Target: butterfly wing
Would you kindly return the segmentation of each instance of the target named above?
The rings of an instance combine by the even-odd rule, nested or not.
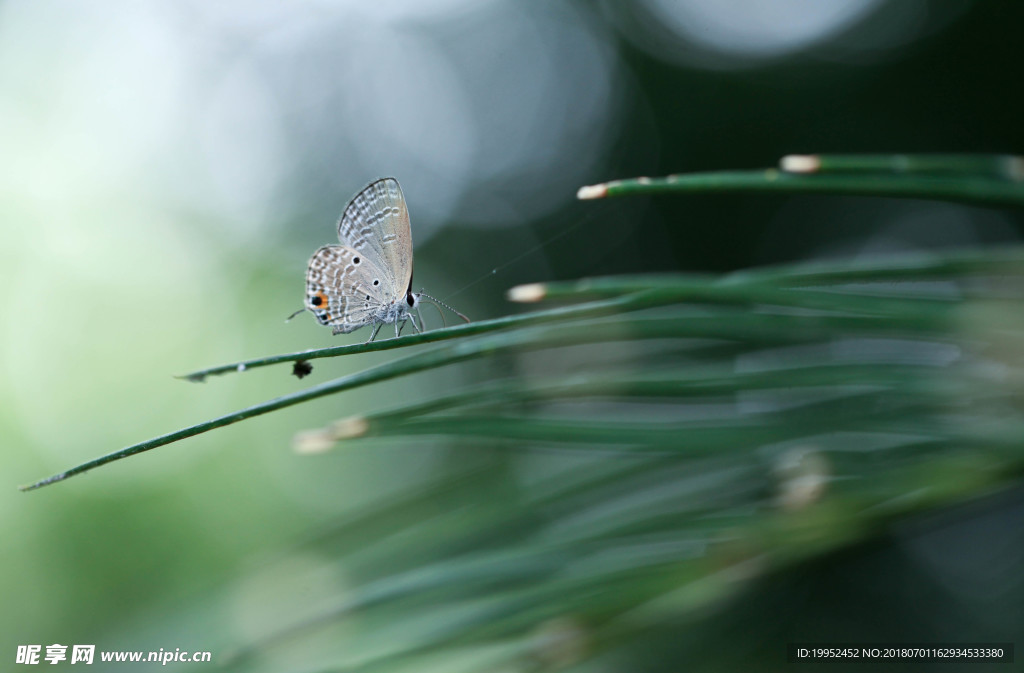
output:
[[[366,325],[378,322],[387,311],[387,304],[392,301],[385,279],[385,271],[369,257],[349,247],[340,245],[326,245],[317,250],[311,258],[307,270],[305,307],[313,313],[321,324],[333,326],[335,334],[351,332]]]
[[[413,262],[410,220],[406,203],[399,183],[393,178],[383,178],[370,183],[351,200],[338,222],[338,236],[341,244],[379,262],[387,279],[387,290],[394,292],[394,299],[404,296],[411,283]]]

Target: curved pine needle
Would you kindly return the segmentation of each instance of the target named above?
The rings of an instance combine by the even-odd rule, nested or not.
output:
[[[585,299],[613,297],[631,293],[661,289],[679,288],[681,283],[703,286],[736,288],[793,287],[860,283],[939,280],[946,279],[962,280],[975,278],[1024,277],[1024,246],[1010,246],[996,249],[973,249],[945,252],[916,252],[859,260],[826,260],[746,269],[719,277],[688,274],[653,274],[588,278],[578,280],[524,285],[510,290],[510,295],[525,296],[525,301],[539,301],[543,299]],[[922,298],[915,293],[914,301]]]
[[[688,327],[690,321],[675,319],[646,319],[624,326],[613,321],[586,326],[571,323],[566,325],[545,325],[481,337],[445,345],[433,350],[408,356],[295,393],[283,396],[130,446],[86,462],[37,482],[19,487],[22,491],[33,490],[68,478],[106,464],[190,437],[273,411],[361,386],[479,357],[517,350],[525,350],[580,343],[593,343],[612,340],[673,338]]]
[[[275,364],[388,350],[543,323],[602,316],[682,302],[721,302],[749,305],[760,303],[807,308],[839,308],[843,310],[903,315],[928,309],[929,302],[937,305],[950,303],[947,297],[913,297],[910,303],[900,303],[900,297],[882,298],[874,297],[859,306],[857,296],[848,294],[841,298],[833,293],[782,294],[780,287],[877,281],[922,280],[965,275],[1004,276],[1024,276],[1024,248],[1015,247],[1002,250],[972,250],[947,253],[923,253],[903,254],[887,259],[845,262],[841,261],[816,262],[748,270],[717,278],[695,275],[659,275],[598,278],[521,286],[510,291],[511,298],[538,301],[542,299],[597,299],[587,303],[460,325],[379,341],[309,350],[254,359],[203,369],[178,377],[200,383],[208,376],[245,371]]]
[[[639,399],[662,398],[680,399],[691,397],[731,394],[742,391],[777,388],[779,384],[777,371],[737,372],[723,368],[716,369],[688,367],[673,371],[661,371],[640,375],[579,375],[524,384],[509,379],[477,386],[463,391],[366,417],[370,422],[390,418],[398,420],[444,411],[512,403],[516,404],[587,398],[624,398]],[[936,392],[938,384],[931,380],[923,390],[915,390],[922,378],[936,367],[929,365],[897,365],[875,366],[860,363],[807,366],[787,370],[785,387],[789,389],[835,386],[841,380],[843,387],[870,385],[899,388],[906,394]]]
[[[733,171],[709,173],[677,174],[659,178],[641,178],[618,180],[579,188],[578,198],[583,200],[609,197],[651,194],[714,193],[821,194],[915,198],[974,203],[991,206],[1024,206],[1024,183],[989,177],[933,175],[850,173],[798,174],[772,169],[757,171]]]
[[[390,339],[303,351],[248,360],[204,369],[176,377],[195,382],[203,382],[207,376],[246,371],[260,367],[289,362],[388,350],[476,335],[513,328],[558,321],[602,316],[674,303],[678,300],[672,294],[662,294],[656,291],[630,297],[620,297],[579,305],[532,312],[489,320],[473,322]]]

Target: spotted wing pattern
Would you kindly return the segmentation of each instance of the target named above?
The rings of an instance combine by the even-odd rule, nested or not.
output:
[[[369,257],[349,247],[340,245],[326,245],[317,250],[310,260],[307,271],[305,305],[316,317],[321,324],[332,326],[335,334],[351,332],[363,326],[385,321],[388,314],[388,305],[394,303],[393,291],[385,281],[385,271]]]
[[[344,211],[337,225],[339,241],[343,245],[379,262],[386,277],[387,287],[395,292],[396,296],[404,296],[411,283],[413,263],[413,253],[409,214],[400,185],[394,178],[383,178],[370,183],[353,198]]]

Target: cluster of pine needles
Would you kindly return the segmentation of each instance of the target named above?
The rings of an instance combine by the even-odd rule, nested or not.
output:
[[[1024,376],[1024,247],[904,254],[856,262],[817,262],[750,270],[719,276],[680,274],[601,278],[523,286],[509,290],[511,301],[546,303],[541,310],[372,343],[277,356],[196,372],[191,380],[251,368],[421,345],[410,355],[115,452],[31,486],[38,487],[128,455],[305,401],[463,362],[500,363],[477,385],[295,433],[295,449],[304,453],[370,448],[377,441],[417,443],[423,437],[444,438],[458,457],[412,492],[382,500],[317,538],[353,581],[329,606],[236,651],[238,666],[356,618],[360,634],[324,651],[324,671],[423,669],[442,662],[442,670],[536,670],[617,662],[657,625],[694,619],[762,577],[869,538],[899,519],[999,491],[1020,482],[1024,461],[1024,417],[1019,392]],[[583,188],[581,198],[687,191],[786,191],[878,194],[1024,206],[1021,160],[1004,157],[787,157],[780,170],[641,179]]]

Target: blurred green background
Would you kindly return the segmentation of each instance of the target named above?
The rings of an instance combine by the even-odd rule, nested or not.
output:
[[[17,644],[95,643],[99,649],[189,649],[223,653],[315,608],[318,599],[344,591],[349,575],[328,551],[300,544],[364,504],[386,500],[467,461],[514,460],[514,454],[451,449],[444,441],[380,442],[309,459],[288,449],[295,430],[451,390],[487,371],[444,370],[306,404],[157,450],[30,494],[15,487],[120,447],[309,385],[274,367],[192,385],[171,376],[222,362],[361,340],[369,333],[334,338],[306,315],[286,325],[282,319],[301,306],[306,259],[317,246],[334,241],[334,221],[352,194],[377,175],[398,176],[409,202],[416,250],[416,284],[478,320],[514,312],[503,291],[517,283],[647,271],[724,271],[769,263],[1019,241],[1024,223],[1020,213],[920,201],[835,197],[685,197],[578,203],[578,186],[623,177],[773,165],[783,154],[810,152],[1019,152],[1024,140],[1020,41],[1024,4],[1009,2],[866,0],[747,2],[682,1],[522,3],[511,0],[414,2],[84,3],[38,0],[0,3],[1,286],[4,294],[0,428],[5,439],[0,496],[0,668],[11,669]],[[757,633],[733,659],[784,667],[772,656],[797,634],[871,639],[875,619],[911,639],[1010,640],[1021,630],[1022,497],[1011,493],[998,503],[915,524],[793,576],[777,577],[704,625],[678,627],[631,670],[655,670],[682,661],[729,669],[714,644]],[[315,363],[315,383],[394,357],[382,353]],[[258,670],[306,670],[322,662],[312,644]],[[500,487],[490,482],[466,500],[485,507]]]

